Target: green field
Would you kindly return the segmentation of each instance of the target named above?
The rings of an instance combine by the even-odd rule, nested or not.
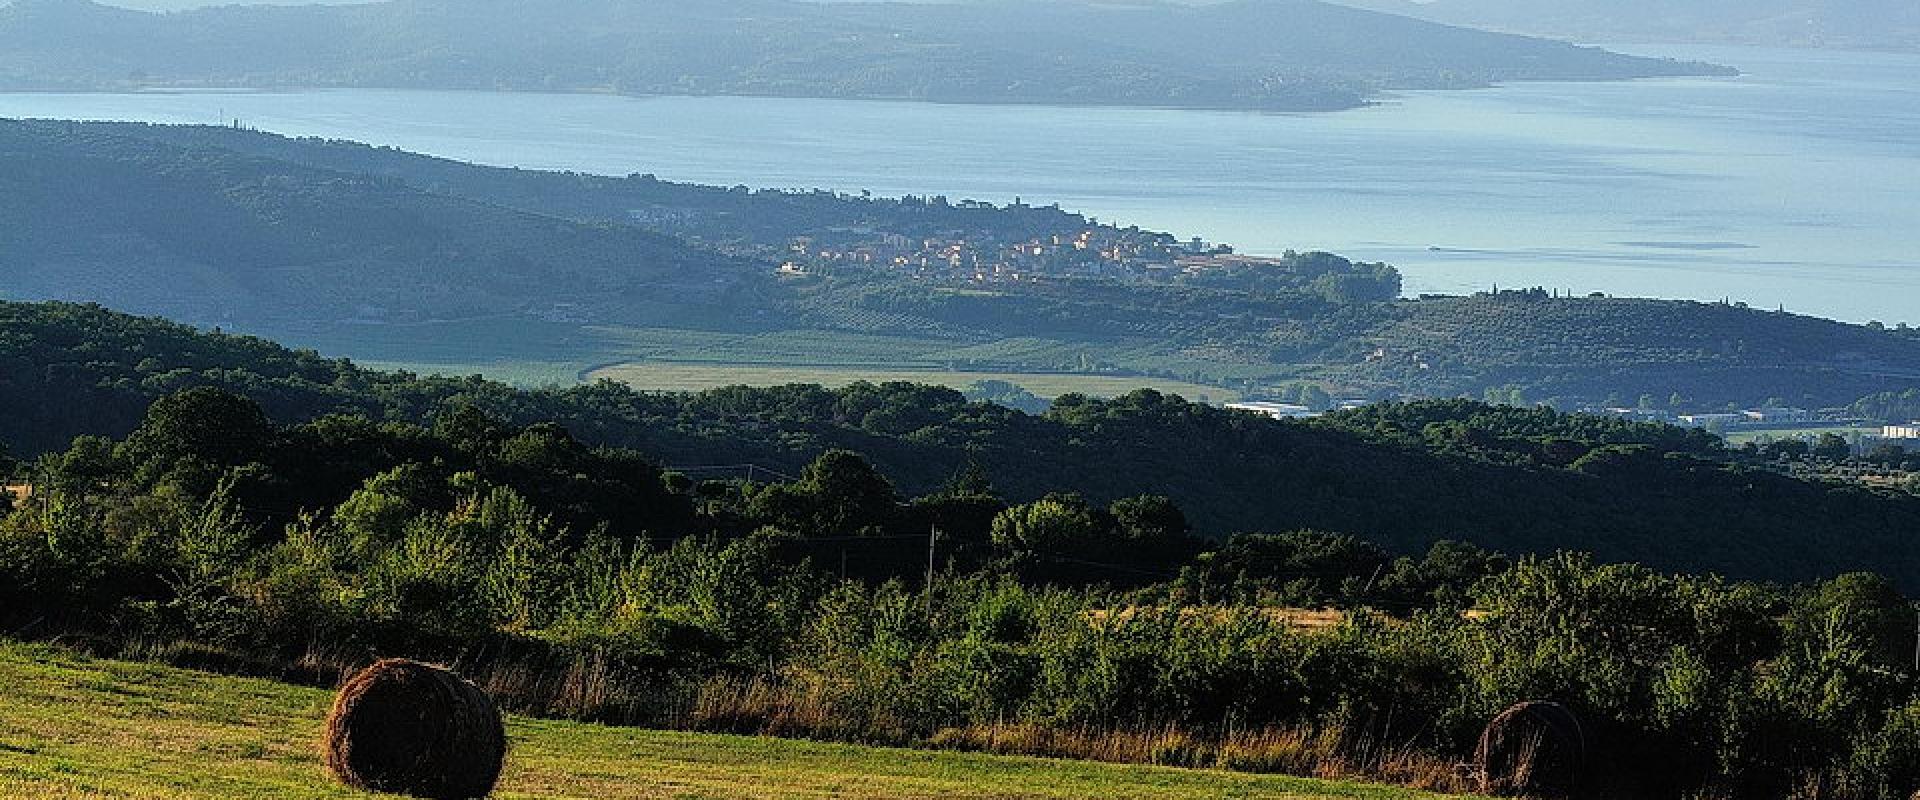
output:
[[[359,366],[382,371],[404,371],[426,376],[465,377],[476,375],[517,387],[532,389],[573,386],[579,383],[582,365],[577,363],[511,359],[446,362],[367,360],[355,359]]]
[[[319,766],[315,748],[330,693],[259,680],[230,678],[160,666],[93,659],[46,647],[0,643],[0,780],[0,798],[337,798],[366,797],[331,784]],[[647,731],[515,718],[510,723],[511,752],[500,798],[779,798],[1228,798],[1417,800],[1442,796],[1408,790],[1267,776]]]
[[[1847,426],[1815,426],[1793,429],[1741,430],[1730,431],[1722,435],[1730,445],[1739,446],[1751,442],[1766,440],[1778,440],[1831,433],[1845,437],[1851,434],[1869,433],[1878,432],[1877,428],[1872,429]]]
[[[571,385],[611,369],[599,365],[626,365],[636,386],[648,389],[701,389],[727,385],[802,382],[835,385],[861,380],[911,380],[961,387],[983,379],[1008,380],[1046,398],[1071,391],[1110,396],[1146,385],[1193,399],[1202,393],[1217,401],[1239,398],[1234,392],[1211,384],[1269,383],[1287,377],[1274,365],[1231,363],[1201,353],[1181,351],[1159,341],[1131,338],[1082,343],[1029,337],[979,341],[948,338],[799,329],[727,332],[679,328],[598,326],[505,319],[335,328],[327,331],[271,331],[272,337],[329,355],[349,357],[364,366],[452,376],[481,375],[519,386]],[[1114,377],[1127,372],[1182,376],[1189,380]]]
[[[948,370],[898,369],[875,367],[821,367],[798,365],[755,365],[637,362],[597,369],[588,374],[589,380],[612,379],[642,390],[696,391],[734,385],[769,386],[799,383],[838,387],[861,381],[878,383],[894,381],[938,385],[964,390],[979,381],[998,380],[1016,384],[1041,397],[1052,398],[1074,392],[1101,397],[1118,396],[1140,388],[1148,388],[1198,401],[1227,402],[1239,400],[1239,394],[1229,389],[1169,379],[1068,373],[1030,373]]]

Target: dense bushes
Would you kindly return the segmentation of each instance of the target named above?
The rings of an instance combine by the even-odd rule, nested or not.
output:
[[[1858,573],[1799,588],[1739,583],[1560,555],[1509,560],[1471,545],[1441,542],[1419,557],[1397,555],[1349,535],[1301,531],[1237,536],[1221,545],[1190,537],[1182,508],[1152,495],[1101,505],[1068,493],[1010,506],[975,471],[958,474],[936,493],[906,500],[887,477],[853,452],[827,452],[790,483],[692,482],[658,471],[630,452],[585,448],[555,426],[515,427],[465,406],[445,410],[430,428],[333,416],[288,429],[265,423],[239,398],[203,388],[159,402],[126,440],[83,439],[38,463],[34,499],[0,521],[0,607],[10,630],[65,635],[196,664],[310,675],[369,651],[455,661],[521,710],[609,721],[1326,774],[1361,774],[1447,788],[1487,718],[1521,700],[1554,699],[1592,724],[1612,796],[1902,798],[1920,786],[1913,768],[1920,688],[1910,662],[1912,607],[1886,579]],[[937,575],[923,583],[931,543]],[[207,425],[211,413],[248,424]]]

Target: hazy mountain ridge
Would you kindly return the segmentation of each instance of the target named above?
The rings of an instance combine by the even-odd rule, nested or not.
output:
[[[532,4],[506,0],[402,0],[364,5],[223,7],[159,14],[107,7],[87,0],[21,0],[0,11],[0,87],[106,89],[203,86],[417,88],[885,98],[956,102],[1041,103],[1300,110],[1351,108],[1382,87],[1475,87],[1497,81],[1532,79],[1610,79],[1723,72],[1719,67],[1624,56],[1547,41],[1458,29],[1304,0],[1246,0],[1221,6],[969,5],[825,5],[773,0],[694,4],[648,0],[562,0]]]
[[[1685,2],[1661,2],[1657,0],[1436,0],[1427,3],[1410,0],[1340,0],[1349,5],[1442,22],[1587,41],[1683,42],[1913,50],[1920,49],[1920,5],[1904,0],[1689,0]]]

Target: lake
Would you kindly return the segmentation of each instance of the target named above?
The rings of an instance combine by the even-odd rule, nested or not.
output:
[[[344,90],[276,93],[0,94],[0,116],[243,124],[274,132],[347,138],[484,163],[617,174],[647,172],[667,179],[731,185],[824,188],[1064,205],[1108,220],[1234,244],[1244,252],[1322,249],[1401,266],[1409,293],[1470,291],[1494,285],[1745,302],[1847,320],[1920,323],[1920,56],[1746,48],[1633,46],[1631,52],[1708,60],[1740,67],[1744,77],[1604,83],[1530,83],[1473,91],[1395,93],[1372,108],[1328,115],[1041,107],[965,106],[865,101]]]

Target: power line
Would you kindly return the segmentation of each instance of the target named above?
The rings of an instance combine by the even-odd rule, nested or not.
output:
[[[748,464],[731,465],[671,466],[660,468],[668,472],[692,473],[735,472],[746,472],[748,481],[753,481],[756,474],[762,472],[789,482],[796,482],[802,479],[792,475],[756,464]]]

